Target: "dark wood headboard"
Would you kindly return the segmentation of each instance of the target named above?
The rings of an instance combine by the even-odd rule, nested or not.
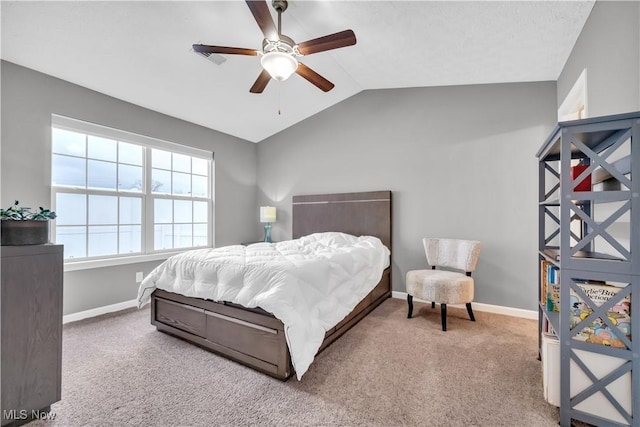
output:
[[[392,250],[392,191],[375,191],[373,192],[345,193],[317,195],[305,195],[293,196],[292,205],[293,235],[294,239],[313,233],[331,231],[342,232],[357,236],[366,235],[378,237],[388,249]]]

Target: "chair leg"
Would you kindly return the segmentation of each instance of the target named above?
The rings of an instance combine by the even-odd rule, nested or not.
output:
[[[436,308],[435,307],[435,302],[432,302],[431,305],[432,309]]]
[[[442,327],[442,331],[446,331],[446,304],[441,304],[441,315]]]
[[[470,319],[475,322],[475,318],[473,313],[471,303],[466,303],[466,306]]]
[[[413,305],[413,301],[412,303],[413,298],[411,295],[407,295],[408,310],[408,314],[407,318],[411,318],[412,317]]]

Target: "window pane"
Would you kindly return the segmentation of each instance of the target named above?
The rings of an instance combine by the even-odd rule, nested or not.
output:
[[[56,226],[56,243],[64,245],[64,258],[66,259],[86,257],[86,227],[72,227]]]
[[[89,224],[93,225],[104,224],[117,224],[118,213],[117,200],[117,196],[107,196],[89,195]]]
[[[89,188],[94,188],[114,190],[116,189],[116,164],[102,161],[88,160],[88,176],[87,183]]]
[[[193,221],[197,223],[204,223],[208,222],[208,217],[207,210],[208,212],[207,202],[195,201],[193,204]]]
[[[174,227],[175,232],[174,241],[174,247],[179,248],[192,247],[192,224],[175,224]]]
[[[55,153],[85,157],[86,153],[85,134],[54,128],[52,130],[52,151]]]
[[[142,166],[143,154],[143,147],[137,145],[131,144],[124,142],[118,142],[119,156],[119,162]]]
[[[132,166],[120,164],[118,168],[118,189],[123,191],[127,191],[142,192],[143,187],[142,183],[143,183],[142,175],[143,177],[143,168],[138,166]]]
[[[119,226],[119,253],[121,254],[134,253],[141,252],[141,226]]]
[[[56,225],[85,225],[87,217],[86,214],[86,195],[82,194],[56,193],[56,206],[55,210],[57,215],[56,221]]]
[[[152,149],[152,167],[166,169],[171,170],[171,153],[166,151],[156,149]]]
[[[190,156],[174,153],[173,154],[173,165],[172,170],[189,173],[191,172],[191,158]]]
[[[117,238],[118,240],[117,226],[89,226],[88,247],[88,256],[93,256],[112,255],[117,254]]]
[[[194,229],[193,240],[193,246],[207,246],[207,224],[194,224],[193,229]]]
[[[117,148],[116,141],[114,140],[99,137],[88,135],[88,153],[87,157],[95,159],[105,160],[114,162],[117,161]]]
[[[208,192],[207,189],[207,185],[208,177],[193,175],[192,177],[193,183],[192,196],[206,197]]]
[[[169,249],[173,248],[173,234],[172,230],[173,226],[170,224],[155,224],[154,227],[154,249],[158,250],[163,249]]]
[[[171,172],[156,169],[152,169],[152,176],[151,189],[153,193],[171,194]]]
[[[174,200],[174,223],[189,223],[193,222],[192,217],[192,201]]]
[[[142,224],[142,199],[138,198],[122,197],[120,198],[119,213],[120,211],[119,222],[121,224]]]
[[[173,215],[172,200],[162,199],[156,199],[154,202],[154,223],[173,223]]]
[[[81,158],[77,158],[53,154],[52,159],[52,185],[80,187],[84,188],[86,184],[85,166],[86,160]]]
[[[192,158],[192,169],[193,167],[192,173],[200,175],[203,175],[208,176],[208,161],[204,159],[197,158],[193,157],[195,158]]]
[[[190,181],[191,175],[189,174],[173,172],[173,189],[172,194],[190,195],[191,191],[191,183]]]

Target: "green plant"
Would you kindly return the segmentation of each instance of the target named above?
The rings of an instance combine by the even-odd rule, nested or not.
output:
[[[28,207],[20,207],[17,199],[12,206],[7,209],[0,209],[0,220],[16,220],[18,221],[27,220],[46,221],[56,219],[56,213],[50,210],[39,207],[39,211],[34,212]]]

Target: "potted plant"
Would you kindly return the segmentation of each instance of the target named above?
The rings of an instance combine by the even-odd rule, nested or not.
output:
[[[0,238],[2,246],[32,245],[48,243],[49,239],[49,221],[56,218],[55,212],[39,207],[39,211],[35,212],[31,210],[31,208],[19,206],[19,201],[16,200],[14,204],[7,209],[0,209]]]

